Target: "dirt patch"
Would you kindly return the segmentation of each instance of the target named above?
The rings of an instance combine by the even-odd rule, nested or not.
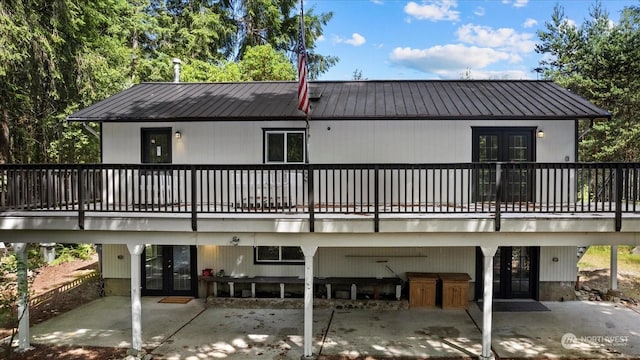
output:
[[[15,353],[8,359],[15,360],[40,360],[44,359],[67,360],[99,360],[122,359],[126,357],[127,349],[122,349],[103,347],[84,347],[62,346],[53,346],[35,345],[33,349],[25,352]]]
[[[580,285],[586,285],[593,289],[598,289],[606,293],[606,290],[609,289],[610,273],[610,269],[584,269],[579,272],[580,276]],[[626,296],[640,301],[640,274],[620,271],[618,274],[618,289]]]

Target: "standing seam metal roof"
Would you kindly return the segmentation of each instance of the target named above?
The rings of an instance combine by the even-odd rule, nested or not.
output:
[[[486,119],[490,120],[608,118],[610,114],[581,97],[549,81],[515,80],[412,80],[408,81],[332,81],[310,82],[311,93],[320,95],[319,99],[311,102],[311,119],[343,120],[408,119],[436,120],[441,119]],[[297,109],[297,82],[245,82],[241,83],[141,83],[68,116],[68,121],[129,122],[152,121],[230,121],[253,120],[304,120],[306,115]]]

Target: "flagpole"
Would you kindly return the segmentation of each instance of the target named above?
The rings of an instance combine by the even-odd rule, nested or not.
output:
[[[310,151],[309,153],[311,136],[310,131],[310,106],[309,110],[306,114],[305,120],[306,124],[307,141],[306,142],[306,152],[305,163],[310,164]],[[304,23],[304,13],[303,0],[301,0],[300,3],[301,14],[300,17],[300,27],[301,37],[304,47],[306,53],[306,43]],[[306,67],[306,62],[305,65]]]

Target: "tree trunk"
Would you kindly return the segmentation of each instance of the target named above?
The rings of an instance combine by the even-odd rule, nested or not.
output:
[[[2,117],[0,119],[0,164],[10,163],[10,150],[9,113],[8,109],[3,109],[2,113]]]

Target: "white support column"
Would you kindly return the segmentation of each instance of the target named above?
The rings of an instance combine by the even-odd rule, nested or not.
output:
[[[251,297],[254,298],[256,297],[256,285],[255,283],[251,283]]]
[[[618,286],[617,277],[618,273],[617,268],[617,260],[618,246],[616,245],[611,245],[610,264],[610,289],[614,290],[618,290]]]
[[[131,300],[132,322],[132,349],[138,351],[142,351],[142,332],[141,315],[142,311],[141,306],[141,255],[145,246],[140,244],[136,245],[132,244],[127,244],[128,249],[131,256]]]
[[[325,284],[327,295],[327,299],[331,299],[331,296],[332,288],[331,284],[327,283],[328,284]]]
[[[235,293],[234,282],[228,282],[230,294],[230,297],[235,297]]]
[[[19,321],[18,330],[18,347],[19,351],[25,351],[31,349],[30,343],[29,314],[29,297],[28,274],[28,259],[26,251],[27,243],[14,243],[12,244],[17,260],[17,275],[18,297],[18,317]]]
[[[283,283],[281,283],[279,284],[280,288],[280,298],[283,299],[284,299],[285,295],[285,284]]]
[[[357,288],[356,284],[351,284],[350,294],[351,300],[356,300],[357,292]]]
[[[306,358],[311,358],[313,353],[313,348],[312,344],[313,334],[312,328],[313,322],[313,259],[318,247],[307,245],[305,246],[301,246],[305,260],[305,265],[304,272],[305,276],[304,297],[304,349],[303,356]]]
[[[482,334],[482,351],[480,359],[494,359],[493,354],[491,350],[492,314],[493,288],[493,259],[497,250],[497,246],[482,246],[481,248],[483,255],[483,311]]]

